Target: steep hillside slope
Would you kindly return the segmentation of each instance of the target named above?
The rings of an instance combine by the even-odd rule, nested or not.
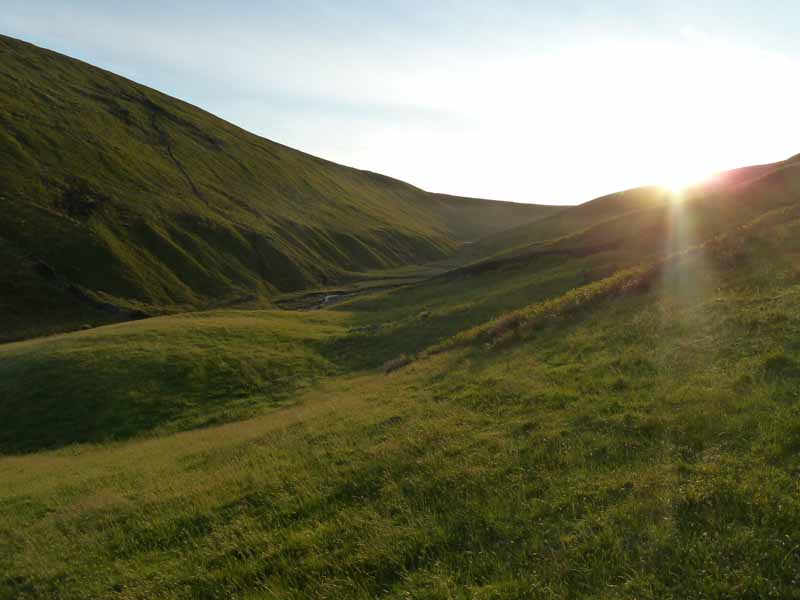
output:
[[[385,176],[337,165],[252,135],[195,107],[82,62],[6,37],[0,37],[0,270],[3,339],[50,322],[56,329],[71,326],[86,311],[117,306],[129,312],[209,306],[252,296],[268,298],[276,292],[325,284],[350,271],[377,269],[440,258],[453,252],[463,241],[551,213],[549,208],[437,196]]]

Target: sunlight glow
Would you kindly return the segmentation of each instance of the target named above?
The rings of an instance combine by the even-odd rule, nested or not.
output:
[[[685,172],[683,173],[676,173],[665,178],[661,185],[662,188],[671,193],[674,198],[682,198],[686,193],[690,189],[713,181],[715,174],[711,173],[698,174],[698,173]]]
[[[424,89],[424,108],[439,116],[417,127],[410,121],[375,129],[352,145],[353,152],[345,160],[410,180],[426,189],[513,200],[548,202],[582,202],[603,194],[643,185],[663,185],[676,193],[708,179],[709,173],[751,164],[783,159],[795,152],[793,135],[800,134],[800,126],[786,118],[791,104],[800,101],[800,83],[785,76],[797,67],[791,59],[759,50],[703,40],[676,44],[642,41],[619,42],[594,40],[591,44],[496,57],[489,55],[447,65],[447,73],[434,63],[397,76],[402,83],[391,94],[401,105],[414,106]],[[742,119],[758,105],[764,89],[780,89],[770,110],[752,120]],[[370,150],[369,160],[360,160],[361,148]]]

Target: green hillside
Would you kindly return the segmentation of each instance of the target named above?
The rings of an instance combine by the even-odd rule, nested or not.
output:
[[[607,195],[576,206],[565,207],[551,216],[486,235],[475,243],[465,247],[461,258],[466,261],[513,254],[521,254],[532,251],[562,237],[579,234],[585,230],[612,220],[635,228],[636,219],[625,219],[628,214],[651,209],[651,215],[671,208],[673,192],[663,188],[651,186],[633,189]],[[709,182],[695,186],[687,192],[690,197],[707,197],[726,198],[730,195],[740,194],[740,190],[772,173],[778,172],[799,162],[797,156],[781,162],[740,168],[720,173]],[[720,220],[723,224],[728,221],[724,217]]]
[[[674,206],[665,250],[612,273],[591,273],[608,252],[543,254],[352,299],[327,312],[229,311],[166,317],[2,346],[4,448],[27,451],[87,440],[90,444],[0,459],[0,598],[262,597],[267,598],[669,598],[794,598],[800,564],[800,501],[797,494],[800,344],[800,195],[791,169],[750,184],[736,197],[689,200]],[[677,211],[706,216],[730,204],[706,237],[684,245]],[[630,225],[615,252],[640,252],[638,228]],[[216,427],[211,424],[253,414],[257,417]],[[177,428],[205,428],[173,435]]]
[[[716,235],[748,223],[769,211],[795,205],[800,195],[800,162],[789,160],[759,171],[755,176],[690,189],[665,203],[602,221],[581,231],[535,247],[533,251],[563,253],[574,255],[594,255],[618,268],[635,264],[652,257],[681,251],[704,242]]]
[[[299,390],[341,370],[333,361],[330,339],[345,332],[343,315],[320,313],[313,315],[280,311],[216,311],[157,318],[108,326],[73,334],[0,345],[0,415],[0,448],[4,451],[27,451],[79,442],[99,442],[130,437],[142,433],[162,433],[239,419],[284,405]]]
[[[447,257],[463,242],[551,214],[554,208],[466,199],[431,194],[389,177],[337,165],[253,135],[193,106],[85,63],[0,35],[0,266],[0,341],[20,337],[148,313],[206,307],[255,298],[268,302],[276,293],[326,285],[353,271],[388,268]]]
[[[0,37],[3,211],[0,215],[0,331],[5,339],[91,325],[88,329],[0,345],[0,600],[261,598],[274,599],[658,599],[799,598],[800,539],[800,155],[778,163],[737,169],[679,194],[648,187],[609,195],[573,208],[533,207],[432,194],[380,175],[344,168],[252,136],[193,107],[73,60]],[[123,323],[109,323],[158,311],[167,314]]]
[[[657,187],[643,187],[607,195],[576,206],[566,207],[550,216],[532,223],[524,223],[508,229],[490,234],[465,248],[466,258],[476,259],[494,256],[499,253],[518,252],[533,246],[577,232],[608,219],[641,209],[665,205],[669,200],[669,192]]]

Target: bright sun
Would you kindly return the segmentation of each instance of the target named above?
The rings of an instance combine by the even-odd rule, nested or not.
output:
[[[683,172],[685,173],[676,173],[666,178],[661,185],[665,189],[677,196],[684,194],[688,189],[701,184],[709,182],[714,176],[712,173]]]

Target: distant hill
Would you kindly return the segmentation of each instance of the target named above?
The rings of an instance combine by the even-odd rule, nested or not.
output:
[[[389,177],[338,165],[253,135],[189,104],[90,65],[11,38],[0,36],[0,315],[0,340],[77,327],[85,319],[102,320],[121,310],[125,315],[212,306],[251,297],[268,303],[273,294],[329,284],[351,271],[387,268],[449,256],[464,242],[552,214],[555,208],[435,195]]]
[[[640,209],[664,204],[667,200],[668,193],[660,188],[651,186],[633,189],[606,195],[576,206],[568,206],[549,216],[534,222],[521,223],[515,227],[488,235],[469,247],[468,256],[474,258],[488,257],[503,252],[508,252],[555,239],[568,234],[578,231],[602,221],[609,219]]]
[[[558,248],[572,245],[571,240],[590,235],[595,231],[596,243],[607,245],[610,241],[603,233],[620,226],[629,228],[631,233],[644,233],[638,218],[632,215],[643,210],[642,215],[660,215],[663,221],[675,199],[671,191],[657,186],[647,186],[606,195],[576,206],[565,207],[550,216],[487,235],[464,250],[464,260],[496,259],[524,254],[551,247],[558,242]],[[706,224],[718,222],[722,225],[728,224],[727,218],[737,218],[730,211],[742,203],[729,204],[724,199],[730,196],[738,197],[743,189],[748,189],[761,196],[776,191],[765,177],[775,173],[783,172],[782,179],[789,172],[784,170],[800,164],[800,157],[796,156],[776,163],[738,168],[720,173],[708,182],[689,189],[685,196],[690,200],[704,199],[708,207],[720,203],[722,213],[715,218],[711,214],[702,221]],[[642,240],[645,245],[654,238],[641,235]],[[746,188],[750,184],[757,184],[750,188]],[[764,201],[771,202],[768,196]]]
[[[690,189],[681,197],[674,198],[670,201],[601,221],[580,231],[540,246],[533,250],[581,255],[602,255],[601,260],[614,260],[617,267],[639,263],[647,258],[682,251],[702,243],[721,233],[730,232],[772,211],[796,205],[800,196],[800,163],[791,159],[774,164],[740,169],[723,174],[713,182]]]

